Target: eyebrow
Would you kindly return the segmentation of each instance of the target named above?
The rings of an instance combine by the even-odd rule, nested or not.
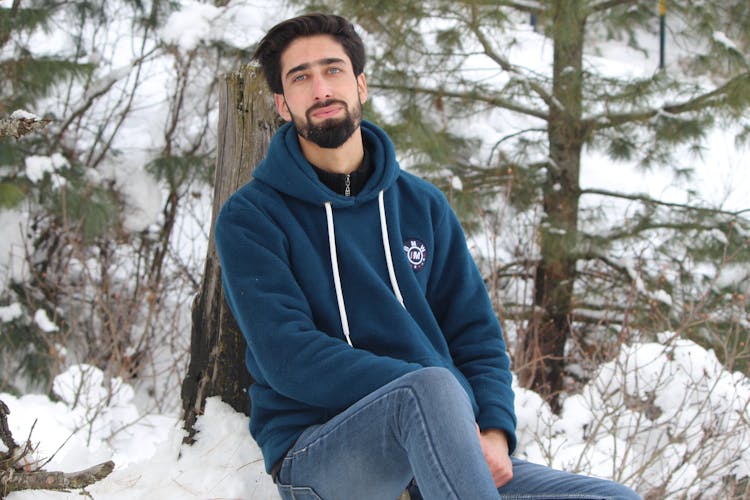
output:
[[[311,63],[304,63],[296,66],[287,71],[284,78],[288,78],[291,74],[309,69],[314,66],[325,66],[333,64],[345,63],[345,60],[343,58],[333,57],[326,58],[320,59]]]

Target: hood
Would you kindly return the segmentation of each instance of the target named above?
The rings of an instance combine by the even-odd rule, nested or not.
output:
[[[372,175],[358,196],[348,197],[337,194],[320,182],[312,166],[302,154],[296,130],[291,122],[284,124],[272,138],[266,158],[258,165],[253,174],[254,178],[291,197],[320,206],[330,202],[334,208],[343,208],[375,199],[380,191],[387,189],[394,183],[399,174],[399,167],[395,157],[394,146],[383,130],[370,122],[363,120],[360,127],[364,143],[371,155],[374,167]]]

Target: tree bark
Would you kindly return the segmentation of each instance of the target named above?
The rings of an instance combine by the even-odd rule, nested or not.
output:
[[[259,69],[246,65],[240,71],[224,76],[219,86],[219,107],[218,146],[211,228],[205,268],[200,290],[193,303],[190,363],[182,387],[182,397],[185,427],[188,432],[186,442],[191,442],[195,433],[194,426],[196,419],[203,412],[206,397],[218,396],[236,410],[250,415],[250,401],[246,390],[252,382],[244,363],[246,343],[225,301],[214,237],[214,223],[221,208],[230,195],[249,180],[253,169],[265,156],[271,138],[278,127],[278,115]]]
[[[542,394],[555,411],[559,410],[558,397],[563,387],[565,344],[570,336],[573,289],[577,276],[576,259],[578,208],[580,193],[580,157],[587,132],[582,121],[582,69],[585,20],[583,1],[553,1],[552,13],[554,26],[553,94],[555,106],[550,107],[548,122],[549,153],[550,161],[544,186],[543,207],[545,216],[540,233],[541,258],[536,270],[534,297],[535,312],[528,333],[519,340],[516,358],[520,384]]]

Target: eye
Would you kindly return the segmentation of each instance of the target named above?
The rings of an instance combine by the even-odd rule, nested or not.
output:
[[[298,74],[292,78],[292,82],[299,82],[305,79],[306,75],[302,74]]]
[[[328,69],[328,72],[331,74],[336,74],[341,72],[343,70],[340,68],[336,67],[332,67]]]

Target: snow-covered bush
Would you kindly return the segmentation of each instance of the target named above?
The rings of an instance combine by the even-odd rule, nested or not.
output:
[[[565,398],[560,417],[553,414],[536,394],[517,388],[517,409],[519,421],[519,453],[526,458],[568,470],[584,472],[625,482],[650,498],[731,498],[729,492],[739,480],[750,477],[750,379],[738,372],[730,373],[721,364],[713,353],[688,340],[665,334],[660,337],[661,343],[638,343],[623,346],[615,359],[602,365],[580,393]]]
[[[0,393],[0,397],[10,408],[9,424],[11,432],[18,442],[29,439],[34,450],[34,463],[40,466],[49,461],[48,471],[57,468],[68,471],[86,468],[97,463],[112,459],[120,466],[152,457],[160,441],[164,440],[169,432],[178,428],[177,418],[148,414],[141,414],[135,405],[133,388],[118,377],[108,377],[99,369],[90,365],[81,364],[72,366],[53,380],[53,391],[59,401],[53,402],[46,396],[29,394],[19,397]]]

